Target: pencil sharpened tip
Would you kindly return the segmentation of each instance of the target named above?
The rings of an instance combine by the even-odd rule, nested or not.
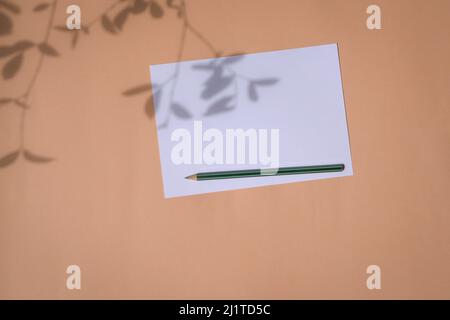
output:
[[[197,176],[195,175],[190,175],[184,178],[186,179],[193,180],[197,180]]]

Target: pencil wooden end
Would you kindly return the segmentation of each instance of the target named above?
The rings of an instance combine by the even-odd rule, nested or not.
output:
[[[197,180],[197,175],[192,175],[185,177],[185,179],[193,180]]]

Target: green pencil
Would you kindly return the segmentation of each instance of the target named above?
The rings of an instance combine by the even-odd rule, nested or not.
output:
[[[318,173],[335,172],[339,172],[344,170],[345,166],[344,164],[333,164],[329,165],[302,166],[298,167],[287,167],[279,168],[275,172],[276,168],[243,170],[210,172],[204,172],[191,175],[185,178],[188,179],[198,181],[208,180],[229,179],[241,178],[254,177],[262,177],[275,176],[286,175],[305,174]],[[269,170],[274,170],[272,175]],[[264,174],[265,169],[268,173]]]

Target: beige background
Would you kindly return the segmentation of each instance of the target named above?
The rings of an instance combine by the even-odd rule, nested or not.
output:
[[[72,50],[68,33],[52,32],[49,41],[62,53],[60,57],[46,59],[30,98],[31,108],[26,112],[26,146],[38,153],[55,157],[56,161],[46,164],[33,164],[21,158],[10,166],[0,169],[0,298],[137,298],[141,299],[190,298],[253,298],[257,299],[354,298],[371,299],[390,298],[450,298],[450,154],[449,149],[450,127],[450,1],[377,1],[382,10],[382,31],[369,31],[366,27],[366,9],[373,1],[227,0],[188,0],[189,20],[224,53],[266,51],[338,42],[339,47],[355,176],[343,178],[219,193],[165,200],[163,196],[155,124],[142,112],[146,96],[122,97],[121,92],[132,86],[148,82],[148,65],[175,61],[181,30],[180,20],[170,10],[158,21],[145,14],[129,19],[120,35],[107,34],[99,24],[92,26],[90,34],[81,38],[76,49]],[[31,8],[40,1],[21,0],[22,14],[16,17],[14,34],[0,38],[2,46],[25,38],[42,40],[49,12],[32,13]],[[0,156],[18,148],[20,108],[7,106],[0,108]],[[30,51],[19,74],[11,80],[0,80],[0,97],[18,95],[25,90],[37,62],[37,52]],[[114,1],[101,0],[95,1],[79,0],[83,21],[92,19]],[[67,291],[65,268],[75,263],[82,268],[82,290]],[[382,291],[366,289],[366,266],[377,263],[382,269]],[[184,59],[211,57],[209,50],[189,34]],[[58,1],[57,24],[65,23],[65,7],[74,1]]]

